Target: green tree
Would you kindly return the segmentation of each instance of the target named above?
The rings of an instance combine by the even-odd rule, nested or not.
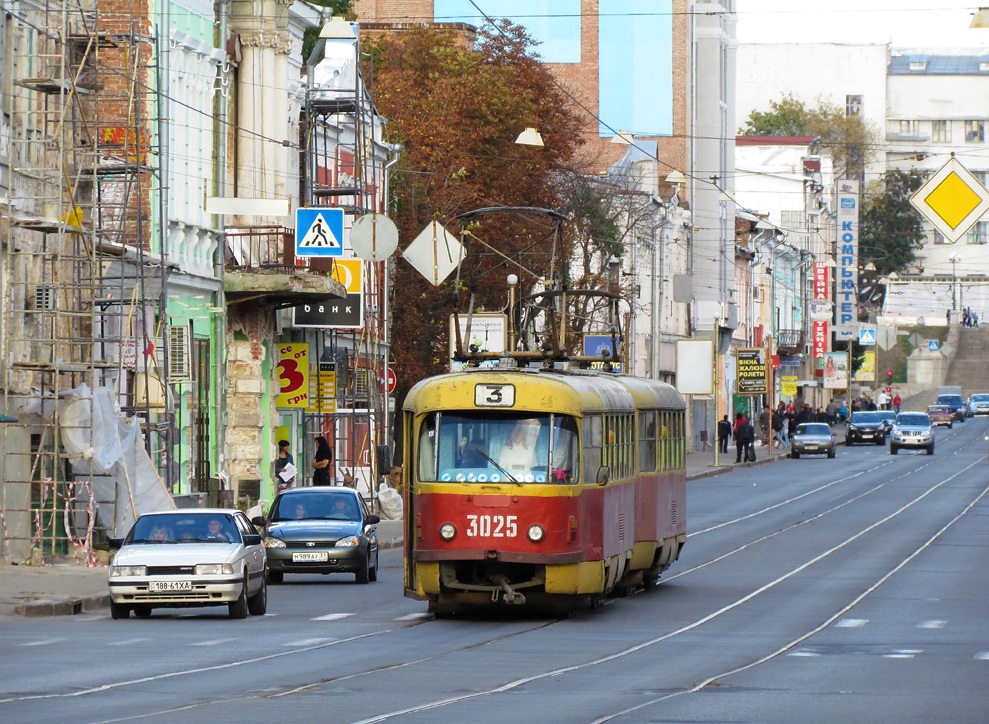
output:
[[[387,141],[403,144],[403,151],[391,174],[392,217],[399,230],[403,250],[431,221],[438,220],[453,234],[461,230],[456,215],[482,207],[525,206],[562,210],[567,186],[554,181],[570,165],[580,142],[580,123],[572,104],[532,53],[533,42],[521,27],[505,23],[481,29],[474,45],[452,29],[418,28],[365,37],[361,49],[369,53],[367,78],[373,66],[374,98],[379,112],[388,119]],[[448,351],[448,316],[454,309],[503,310],[507,297],[506,275],[513,272],[520,277],[519,295],[528,293],[550,270],[551,260],[566,259],[568,239],[555,239],[553,225],[545,216],[494,214],[474,218],[464,239],[469,249],[459,272],[435,289],[398,254],[394,259],[391,307],[392,354],[396,362],[399,401],[414,382],[445,370]],[[538,126],[546,145],[542,148],[515,145],[516,136],[527,126]]]
[[[915,261],[916,252],[921,249],[926,235],[920,213],[910,204],[910,198],[925,182],[927,176],[914,170],[889,170],[877,181],[869,184],[866,191],[860,223],[860,256],[863,262],[873,261],[879,276],[904,270]]]
[[[778,101],[770,101],[770,111],[752,111],[739,135],[766,135],[770,136],[799,135],[818,137],[818,145],[830,155],[833,161],[836,178],[862,178],[866,164],[880,147],[881,138],[879,131],[871,126],[859,115],[846,115],[845,110],[820,99],[816,107],[808,108],[804,102],[787,93]]]

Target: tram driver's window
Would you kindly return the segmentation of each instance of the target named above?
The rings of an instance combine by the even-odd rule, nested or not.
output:
[[[435,418],[431,416],[424,420],[420,430],[418,450],[418,471],[420,480],[433,481],[437,480],[436,471],[436,450],[435,427]]]
[[[568,416],[555,416],[554,421],[554,429],[552,443],[552,480],[558,483],[577,483],[580,477],[578,468],[579,462],[579,446],[575,419]]]

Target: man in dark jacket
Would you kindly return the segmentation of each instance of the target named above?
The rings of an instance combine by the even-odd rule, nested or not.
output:
[[[728,453],[728,442],[732,433],[732,426],[727,415],[724,415],[723,419],[718,422],[718,430],[719,452],[724,453]]]
[[[753,426],[747,419],[743,419],[742,423],[739,427],[736,433],[736,448],[737,452],[736,463],[747,461],[754,457],[752,448],[755,438],[755,432]]]

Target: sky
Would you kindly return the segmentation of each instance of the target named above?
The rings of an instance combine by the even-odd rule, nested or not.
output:
[[[810,42],[891,43],[895,47],[983,47],[989,49],[989,29],[969,29],[972,13],[979,7],[989,7],[989,0],[977,0],[967,3],[956,0],[823,0],[819,2],[804,0],[737,0],[736,9],[738,14],[737,37],[739,42]]]

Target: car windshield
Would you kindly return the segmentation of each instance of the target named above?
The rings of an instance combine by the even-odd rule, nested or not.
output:
[[[975,394],[970,397],[972,402],[989,402],[989,394]]]
[[[937,398],[937,404],[954,405],[963,405],[964,401],[960,395],[942,395]]]
[[[928,415],[920,413],[901,413],[897,418],[897,424],[901,426],[929,426],[930,422]]]
[[[827,424],[820,423],[806,423],[798,425],[798,426],[795,432],[796,435],[817,435],[830,436],[831,431]]]
[[[929,406],[928,411],[930,413],[951,413],[952,409],[948,406],[944,405],[937,405],[933,406]]]
[[[273,505],[269,515],[270,521],[315,520],[361,521],[360,504],[355,496],[349,493],[328,491],[319,493],[293,494],[280,496]]]
[[[855,424],[860,423],[876,423],[881,422],[881,419],[877,412],[868,411],[870,412],[853,412],[851,419],[851,423]]]
[[[147,514],[140,517],[136,522],[125,540],[125,544],[162,544],[211,543],[238,543],[242,540],[231,513],[199,513],[191,512],[187,514]]]

